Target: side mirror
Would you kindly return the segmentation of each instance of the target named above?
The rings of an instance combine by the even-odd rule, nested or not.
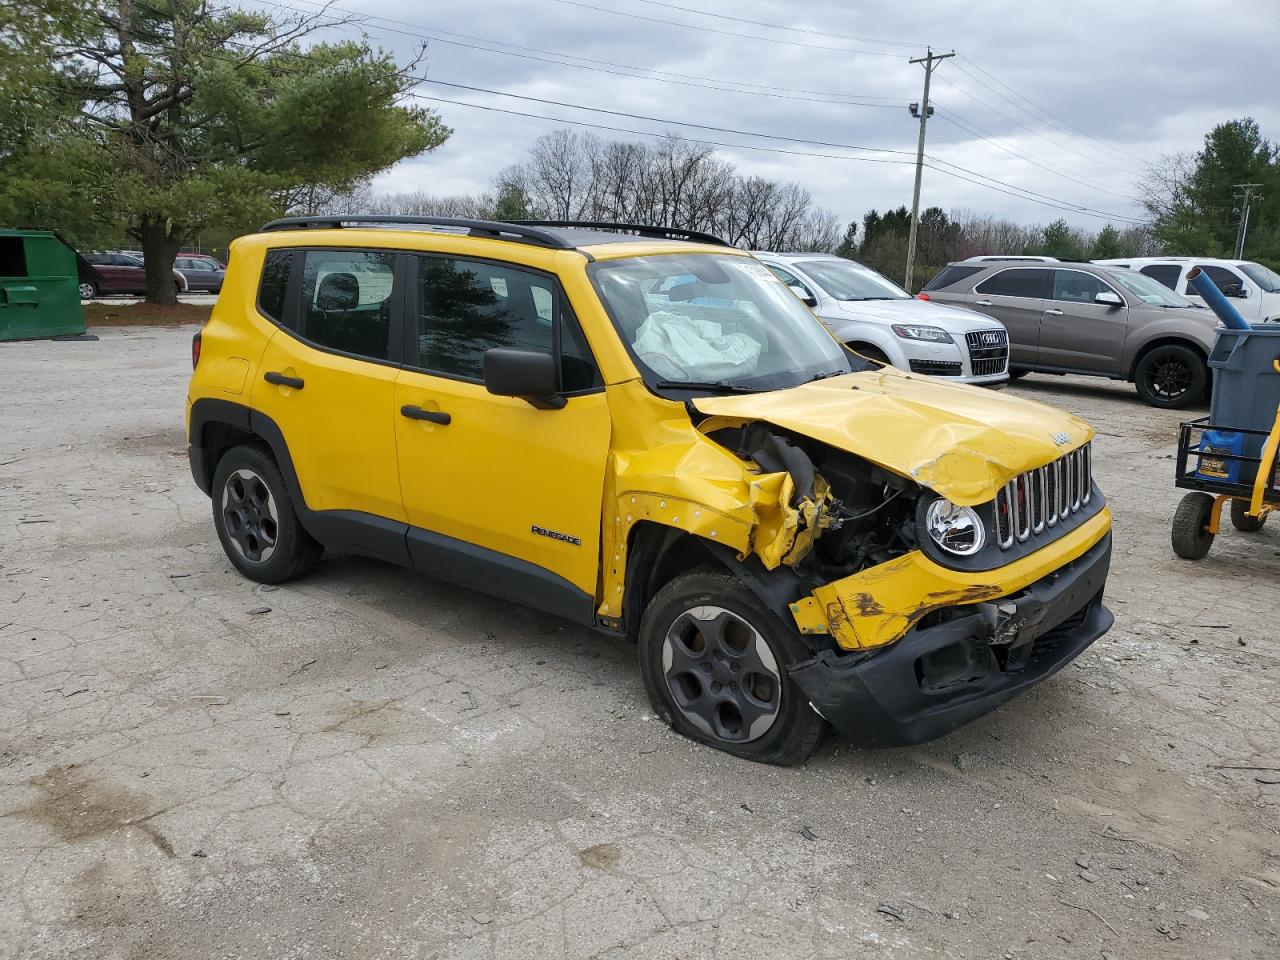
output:
[[[1106,305],[1110,307],[1120,307],[1124,305],[1124,302],[1118,294],[1108,291],[1096,293],[1094,300],[1096,304]]]
[[[1242,283],[1232,283],[1224,285],[1222,293],[1226,296],[1234,298],[1247,299],[1249,295],[1248,288]]]
[[[797,285],[792,285],[788,288],[793,294],[809,307],[815,307],[818,301],[804,287]]]
[[[558,409],[565,406],[567,400],[558,393],[558,379],[555,359],[550,353],[506,348],[492,348],[484,353],[484,383],[488,392],[495,395],[517,397],[540,409]]]

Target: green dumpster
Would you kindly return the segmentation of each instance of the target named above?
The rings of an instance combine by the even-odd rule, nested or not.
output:
[[[77,253],[53,232],[0,229],[0,341],[84,334],[85,325],[79,290],[79,272]]]

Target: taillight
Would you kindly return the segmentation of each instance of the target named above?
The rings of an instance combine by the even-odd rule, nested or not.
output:
[[[202,336],[200,332],[193,335],[191,350],[191,358],[193,370],[195,369],[199,361],[201,353],[201,344]]]
[[[925,292],[921,292],[916,295],[917,299],[924,301],[929,301],[930,299],[929,295]]]

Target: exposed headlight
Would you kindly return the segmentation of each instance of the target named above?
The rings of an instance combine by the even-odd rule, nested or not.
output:
[[[930,504],[926,511],[925,524],[929,536],[942,549],[958,556],[970,556],[981,550],[985,541],[985,530],[982,520],[972,508],[958,506],[945,499],[939,498]]]
[[[950,334],[941,328],[926,325],[904,324],[893,324],[892,329],[897,336],[904,339],[949,343],[953,342]]]

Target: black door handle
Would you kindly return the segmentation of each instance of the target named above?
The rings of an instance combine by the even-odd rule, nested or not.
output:
[[[269,383],[276,385],[288,387],[299,390],[304,387],[304,382],[301,378],[291,377],[287,376],[275,371],[270,371],[264,374],[264,380]]]
[[[430,411],[414,405],[404,405],[401,409],[401,414],[406,417],[412,419],[432,422],[442,425],[447,425],[451,423],[451,414],[439,411]]]

